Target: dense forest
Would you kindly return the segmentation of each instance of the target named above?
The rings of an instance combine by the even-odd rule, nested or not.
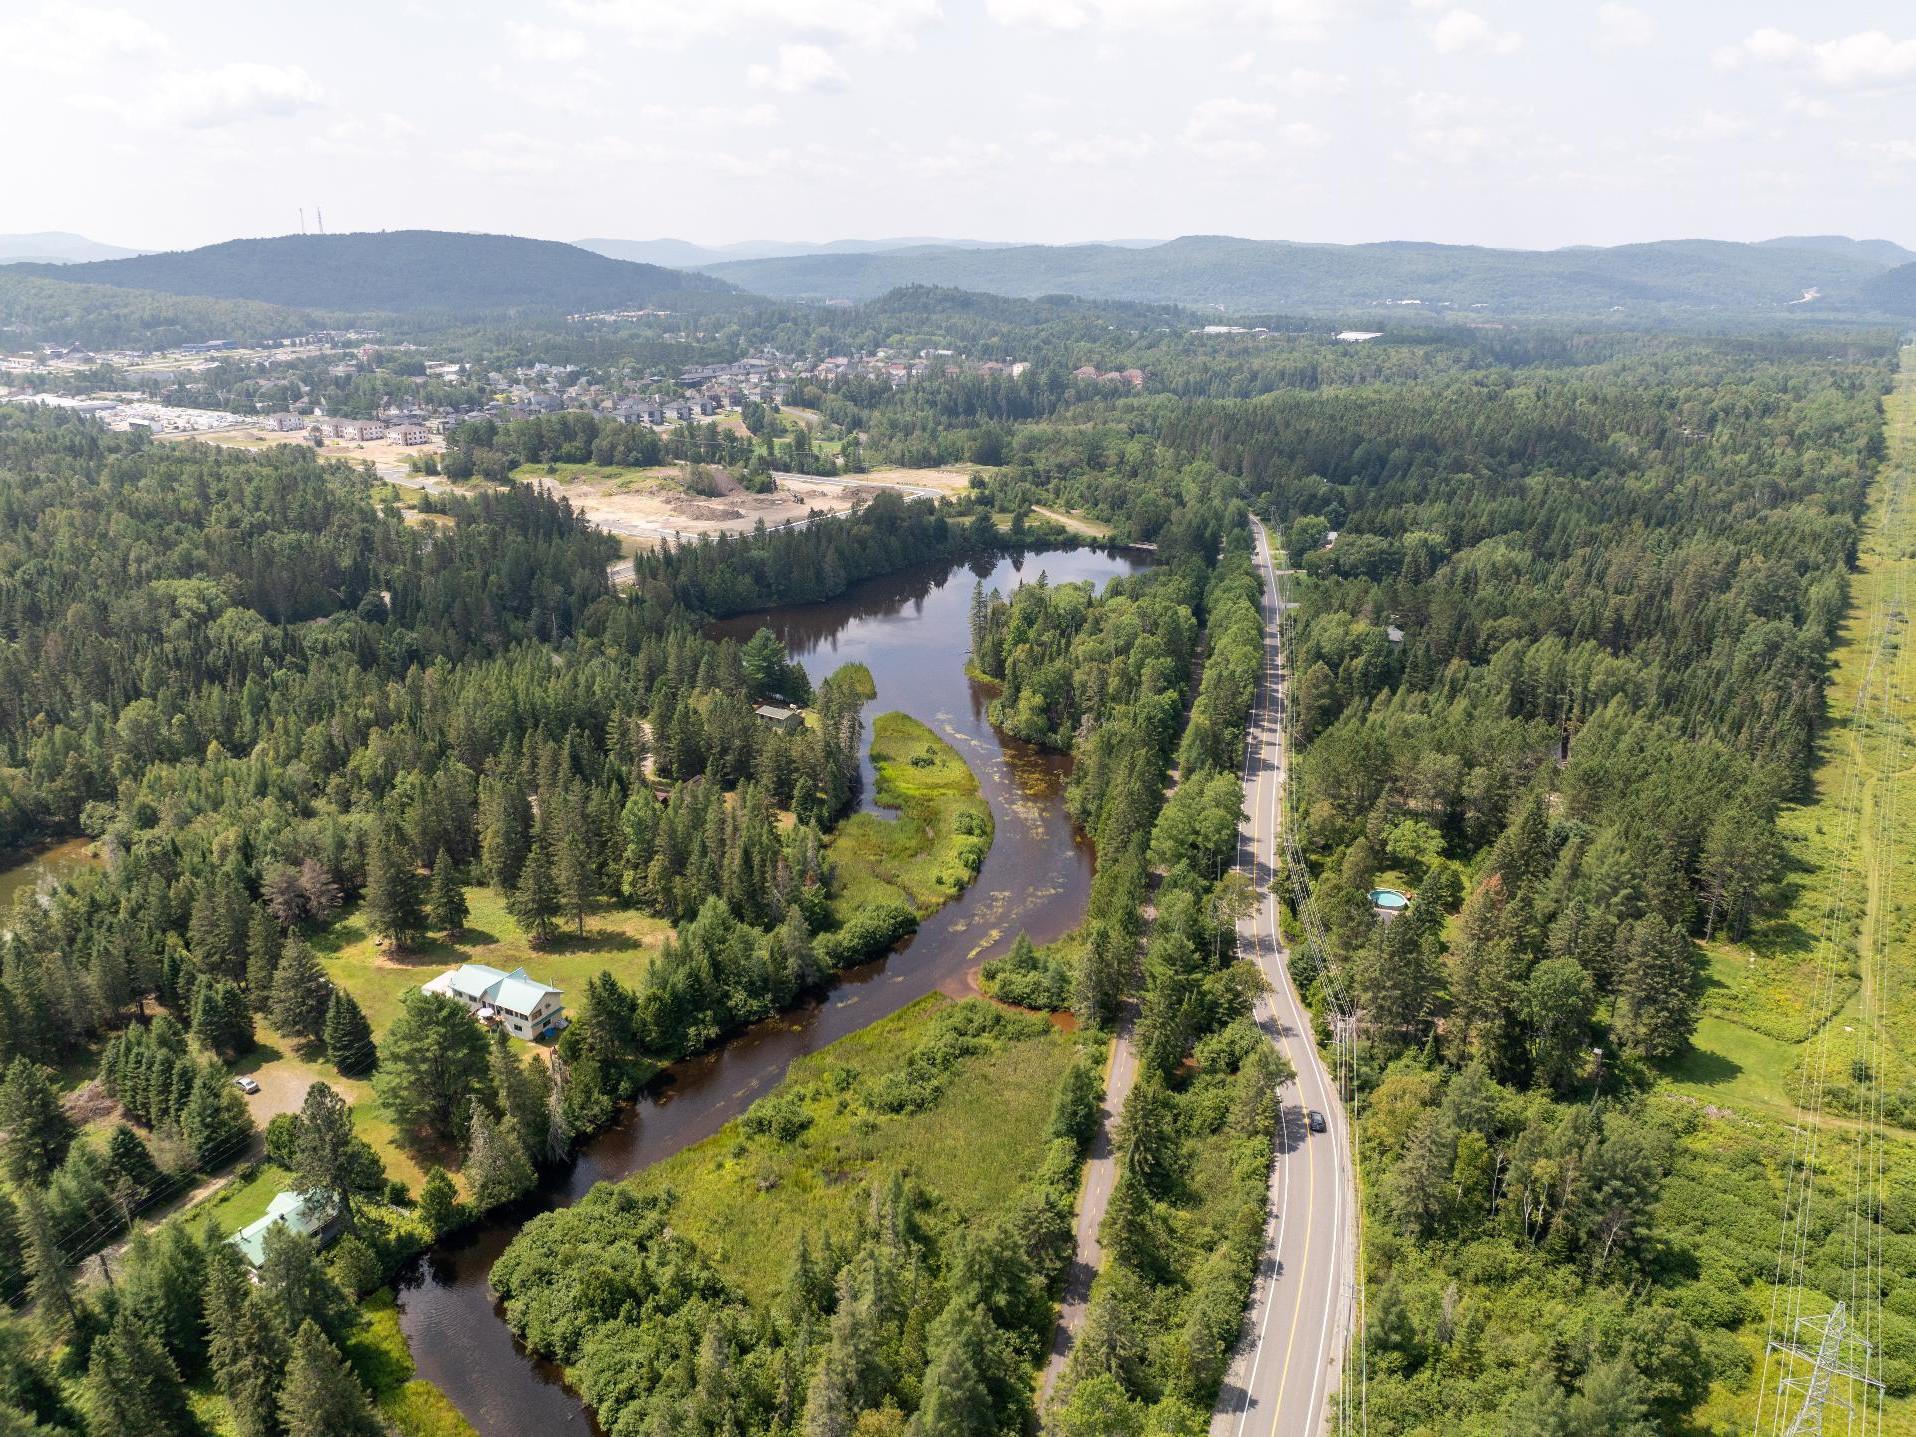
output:
[[[1265,521],[1285,555],[1295,831],[1323,948],[1291,912],[1295,976],[1322,1014],[1333,978],[1359,1012],[1355,1103],[1366,1166],[1368,1410],[1383,1431],[1646,1433],[1699,1424],[1750,1383],[1772,1188],[1753,1147],[1667,1090],[1712,1000],[1708,957],[1777,917],[1798,879],[1776,816],[1805,798],[1882,436],[1889,338],[1863,333],[1735,337],[1426,328],[1355,346],[1299,331],[1202,337],[1154,310],[906,291],[860,307],[736,317],[732,337],[838,349],[901,342],[1021,355],[1023,371],[796,393],[874,461],[972,466],[970,489],[937,504],[882,495],[846,519],[638,554],[629,592],[607,582],[617,545],[532,484],[406,496],[308,450],[163,446],[56,412],[0,410],[0,849],[82,835],[100,860],[0,916],[0,1293],[32,1323],[0,1322],[0,1400],[49,1431],[192,1430],[187,1397],[216,1389],[242,1432],[362,1431],[381,1400],[352,1307],[430,1240],[527,1192],[659,1068],[791,1003],[910,930],[909,909],[840,912],[829,836],[857,801],[866,694],[855,673],[808,675],[767,631],[741,643],[707,636],[706,619],[838,596],[862,579],[989,549],[1046,504],[1156,547],[1156,565],[1104,588],[1039,582],[973,596],[970,669],[1001,732],[1072,758],[1066,805],[1098,855],[1083,923],[1050,945],[1014,935],[980,975],[999,1001],[1075,1014],[1086,1034],[1132,1022],[1140,1076],[1112,1134],[1120,1163],[1089,1312],[1045,1421],[1069,1434],[1197,1431],[1216,1397],[1257,1262],[1282,1065],[1249,1018],[1257,982],[1233,938],[1255,895],[1235,869],[1243,746],[1263,650],[1250,522]],[[671,1198],[615,1188],[531,1229],[495,1279],[522,1337],[569,1364],[610,1431],[1027,1432],[1090,1098],[1074,1077],[1013,1223],[960,1229],[926,1187],[874,1185],[850,1226],[763,1256],[790,1268],[779,1302],[741,1295],[671,1224]],[[333,981],[344,924],[394,954],[461,932],[482,891],[541,949],[615,908],[665,935],[629,983],[604,972],[573,994],[555,1062],[526,1062],[449,1000],[411,991],[380,1021]],[[291,1188],[332,1201],[351,1230],[325,1256],[278,1238],[254,1286],[204,1229],[142,1217],[258,1147]],[[559,463],[652,464],[725,444],[727,465],[763,465],[771,432],[666,434],[579,414],[462,429],[447,466],[494,479]],[[259,1135],[230,1079],[268,1029],[355,1084],[398,1146],[376,1152],[327,1083]],[[1032,1038],[1028,1020],[965,1004],[890,1081],[845,1088],[836,1116],[921,1112],[907,1087]],[[1916,1370],[1916,1332],[1878,1292],[1885,1377],[1900,1398]],[[1916,1283],[1896,1205],[1868,1215],[1891,1282]],[[789,1148],[797,1099],[754,1108],[752,1143]],[[560,1249],[605,1259],[549,1293],[530,1278]],[[1382,885],[1412,896],[1406,915],[1380,922],[1369,898]],[[756,718],[766,700],[808,710],[792,730]],[[1073,374],[1140,364],[1139,389]],[[300,1428],[301,1403],[339,1424]]]

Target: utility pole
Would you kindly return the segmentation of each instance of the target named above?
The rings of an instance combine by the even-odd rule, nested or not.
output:
[[[1783,1437],[1823,1437],[1825,1408],[1833,1404],[1848,1412],[1853,1410],[1847,1396],[1837,1394],[1836,1381],[1842,1378],[1846,1395],[1859,1383],[1863,1388],[1865,1413],[1872,1388],[1880,1399],[1885,1384],[1869,1375],[1871,1345],[1851,1332],[1846,1303],[1839,1300],[1827,1315],[1797,1318],[1794,1341],[1770,1341],[1767,1350],[1783,1355],[1783,1375],[1778,1381],[1779,1421],[1793,1401],[1795,1410]],[[1811,1364],[1808,1375],[1796,1375],[1795,1363]]]

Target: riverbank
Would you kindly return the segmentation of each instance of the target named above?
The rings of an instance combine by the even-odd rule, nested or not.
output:
[[[1054,941],[1082,921],[1094,871],[1091,847],[1075,830],[1063,799],[1068,762],[998,733],[984,715],[989,696],[963,674],[973,580],[1006,590],[1043,571],[1055,582],[1098,582],[1146,567],[1137,557],[1085,549],[917,565],[859,584],[838,599],[740,615],[712,626],[711,634],[744,641],[766,626],[814,673],[862,662],[872,674],[875,710],[905,712],[947,741],[967,761],[994,822],[994,838],[976,881],[924,922],[911,938],[875,962],[841,973],[816,1002],[755,1025],[698,1057],[676,1064],[605,1132],[580,1147],[573,1167],[550,1176],[533,1199],[441,1242],[401,1277],[398,1299],[405,1333],[422,1377],[450,1395],[482,1436],[568,1429],[582,1420],[581,1400],[564,1386],[562,1372],[523,1350],[500,1318],[487,1280],[492,1266],[532,1213],[575,1203],[599,1183],[641,1171],[718,1132],[783,1079],[790,1064],[933,993],[962,996],[966,972],[1025,930],[1040,944]],[[877,774],[867,768],[865,793],[876,796]]]
[[[895,818],[864,810],[846,817],[828,839],[827,853],[834,870],[832,909],[841,925],[859,911],[880,903],[904,903],[923,919],[968,887],[978,876],[996,829],[976,777],[958,752],[923,723],[896,710],[875,718],[870,754],[876,777],[874,799],[879,808],[896,812]]]
[[[557,1359],[607,1430],[645,1430],[691,1408],[723,1403],[738,1431],[777,1425],[802,1393],[809,1408],[831,1400],[847,1360],[869,1371],[852,1398],[857,1407],[912,1406],[958,1374],[974,1402],[981,1358],[1004,1377],[1034,1362],[1037,1326],[1050,1315],[1044,1289],[1062,1255],[1032,1240],[1061,1217],[1074,1187],[1091,1072],[1071,1040],[1042,1020],[973,1000],[953,1003],[933,995],[795,1065],[787,1079],[719,1133],[626,1182],[599,1188],[579,1205],[532,1221],[493,1269],[508,1323],[530,1344]],[[990,1381],[993,1405],[1030,1408],[1024,1384]],[[981,1352],[949,1335],[962,1323],[976,1323]],[[634,1261],[649,1271],[670,1279],[638,1279]],[[829,1349],[820,1370],[811,1353]]]

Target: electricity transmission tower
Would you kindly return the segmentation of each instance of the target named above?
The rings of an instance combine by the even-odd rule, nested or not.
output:
[[[1778,1383],[1779,1419],[1790,1415],[1783,1437],[1822,1437],[1826,1407],[1832,1405],[1852,1411],[1848,1395],[1859,1383],[1864,1389],[1865,1409],[1872,1389],[1880,1394],[1884,1383],[1869,1375],[1871,1346],[1851,1331],[1846,1303],[1839,1301],[1827,1315],[1798,1317],[1792,1341],[1772,1340],[1767,1347],[1784,1358],[1783,1374]],[[1801,1372],[1801,1364],[1810,1367],[1808,1373]]]

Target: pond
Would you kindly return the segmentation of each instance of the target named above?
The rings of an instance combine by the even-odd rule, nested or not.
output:
[[[533,1211],[574,1202],[597,1182],[634,1173],[714,1133],[782,1078],[790,1063],[935,991],[963,994],[971,968],[1009,946],[1021,929],[1041,945],[1076,927],[1086,908],[1092,869],[1092,851],[1071,824],[1062,800],[1067,761],[998,734],[986,718],[989,690],[965,676],[973,583],[1007,592],[1043,572],[1051,582],[1102,581],[1145,567],[1137,556],[1078,549],[918,566],[857,586],[837,601],[735,617],[711,630],[743,640],[760,627],[771,627],[817,683],[845,662],[867,665],[877,690],[867,716],[900,709],[937,731],[969,761],[994,812],[997,834],[977,881],[885,959],[846,973],[821,1000],[746,1030],[709,1054],[672,1066],[654,1092],[582,1148],[577,1161],[525,1205],[436,1247],[401,1278],[398,1295],[402,1324],[421,1376],[445,1392],[483,1436],[593,1430],[590,1418],[554,1368],[525,1354],[495,1308],[486,1279],[492,1264]],[[866,800],[873,785],[866,755]]]
[[[0,857],[5,866],[0,867],[0,931],[5,931],[7,920],[20,896],[65,879],[75,873],[98,862],[89,852],[90,841],[81,837],[44,844],[36,848]]]

